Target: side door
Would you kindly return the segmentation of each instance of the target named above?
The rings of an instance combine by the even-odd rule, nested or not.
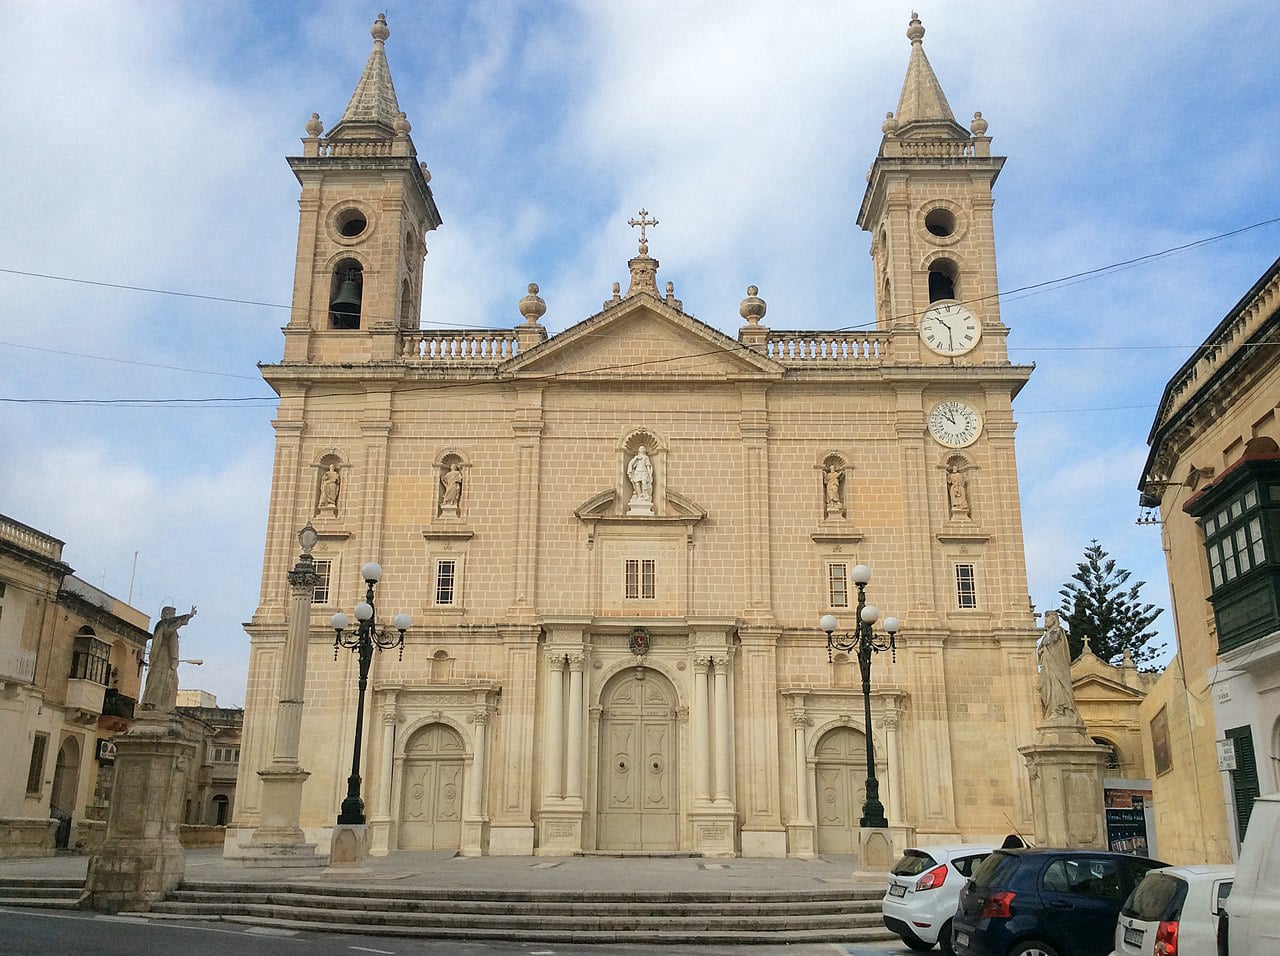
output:
[[[1043,872],[1040,890],[1043,909],[1042,923],[1047,939],[1061,951],[1084,956],[1095,953],[1104,956],[1111,951],[1118,914],[1126,894],[1125,885],[1132,887],[1132,877],[1127,880],[1119,859],[1081,854],[1054,860]]]

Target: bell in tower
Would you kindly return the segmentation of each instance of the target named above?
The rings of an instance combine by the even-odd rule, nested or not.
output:
[[[330,302],[330,317],[331,327],[335,329],[356,329],[360,328],[363,272],[357,264],[344,263],[344,267],[335,271],[333,284],[334,289]]]

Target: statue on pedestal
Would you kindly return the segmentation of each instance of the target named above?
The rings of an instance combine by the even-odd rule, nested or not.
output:
[[[162,609],[160,620],[156,624],[151,642],[149,668],[140,705],[141,711],[154,711],[161,714],[171,714],[175,711],[178,686],[178,673],[179,653],[178,630],[196,615],[196,607],[192,606],[188,614],[177,616],[175,607],[167,606]]]
[[[1059,622],[1058,612],[1049,610],[1045,615],[1045,627],[1037,654],[1039,669],[1039,690],[1045,718],[1048,722],[1080,724],[1081,720],[1072,691],[1068,639]]]

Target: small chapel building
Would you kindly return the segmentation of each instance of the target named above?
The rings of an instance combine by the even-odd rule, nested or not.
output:
[[[707,322],[690,315],[660,276],[645,211],[626,289],[615,286],[600,311],[551,336],[540,322],[547,307],[532,284],[518,305],[521,321],[506,330],[423,330],[419,320],[426,237],[442,220],[386,65],[386,18],[378,17],[370,59],[341,120],[327,131],[315,116],[292,167],[302,187],[294,299],[281,360],[261,370],[280,399],[260,605],[247,627],[252,643],[237,800],[226,852],[247,843],[261,820],[259,771],[271,760],[297,534],[310,521],[319,536],[302,725],[303,827],[324,853],[351,768],[357,685],[356,656],[334,651],[330,616],[363,598],[362,564],[380,561],[379,621],[403,609],[413,616],[403,653],[375,654],[370,677],[361,771],[372,853],[418,848],[512,855],[645,851],[777,857],[856,852],[865,781],[865,734],[873,735],[881,795],[896,844],[985,839],[1032,828],[1029,783],[1019,748],[1033,737],[1037,625],[1028,599],[1011,404],[1032,369],[1009,363],[997,289],[992,187],[1001,169],[981,114],[959,125],[923,50],[921,21],[909,22],[910,57],[897,111],[886,118],[856,223],[869,234],[876,315],[812,321],[863,330],[771,329],[757,288]],[[896,655],[875,658],[869,727],[855,659],[829,652],[818,618],[830,612],[853,631],[858,564],[874,569],[867,600],[902,619]]]

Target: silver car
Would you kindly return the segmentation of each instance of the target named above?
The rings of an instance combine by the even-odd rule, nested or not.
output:
[[[939,944],[943,953],[951,956],[951,919],[956,911],[961,890],[978,865],[991,853],[994,847],[974,845],[910,847],[892,869],[881,908],[885,926],[900,937],[909,948],[923,952]]]

